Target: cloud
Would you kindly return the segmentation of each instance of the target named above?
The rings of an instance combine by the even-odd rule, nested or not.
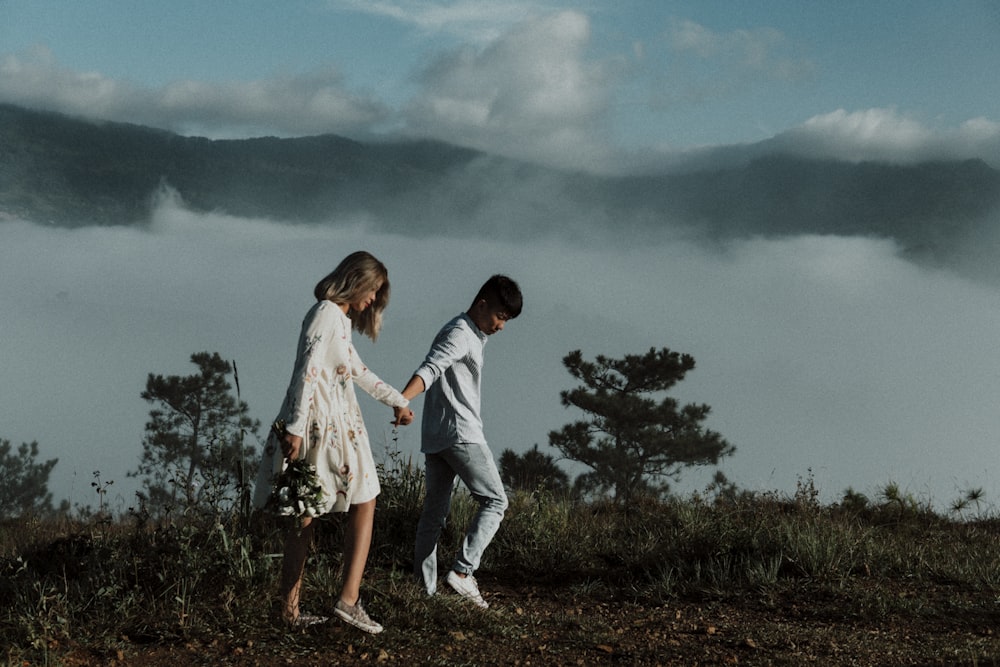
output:
[[[0,334],[7,347],[0,361],[0,403],[9,407],[2,437],[16,443],[38,440],[43,458],[61,459],[53,475],[55,496],[95,505],[90,484],[94,470],[115,483],[110,497],[119,509],[133,500],[125,471],[136,467],[148,406],[139,398],[147,373],[188,374],[193,351],[216,351],[238,363],[243,397],[264,423],[273,417],[288,380],[299,323],[311,300],[311,286],[339,257],[354,249],[368,248],[387,263],[393,283],[393,300],[378,344],[357,340],[361,356],[384,379],[399,386],[408,379],[440,324],[467,306],[471,289],[493,272],[508,272],[522,284],[525,312],[489,343],[485,398],[487,433],[497,452],[547,446],[547,433],[577,417],[559,404],[558,393],[573,384],[559,360],[569,351],[617,356],[663,346],[694,355],[698,366],[672,393],[680,399],[711,404],[709,424],[737,446],[737,455],[723,464],[726,474],[744,488],[793,492],[798,479],[812,473],[825,499],[836,499],[847,486],[871,495],[890,480],[943,509],[964,487],[983,486],[991,500],[1000,492],[992,462],[1000,417],[993,405],[1000,363],[992,342],[1000,323],[1000,298],[993,287],[908,263],[890,240],[806,235],[732,241],[713,249],[668,239],[621,249],[599,241],[540,239],[532,243],[372,234],[360,219],[308,226],[187,211],[178,200],[165,196],[146,228],[92,227],[68,230],[8,221],[0,224],[0,260],[7,276],[0,284],[0,305],[17,316],[0,320]],[[388,411],[373,403],[363,404],[377,453],[389,442]],[[678,490],[700,489],[708,478],[693,470]],[[400,433],[403,451],[416,454],[416,429]]]
[[[20,54],[7,54],[0,63],[0,101],[104,120],[123,121],[213,137],[252,136],[262,134],[295,135],[331,133],[364,136],[379,127],[401,126],[411,136],[435,138],[513,157],[562,166],[596,165],[609,161],[609,119],[615,64],[585,58],[591,35],[589,17],[571,10],[522,20],[496,38],[476,47],[469,43],[435,58],[420,71],[417,94],[397,113],[375,98],[349,92],[338,69],[330,67],[307,74],[241,82],[177,80],[155,90],[108,78],[97,72],[78,72],[60,65],[45,46]],[[441,6],[418,3],[375,6],[372,10],[418,12],[421,22],[441,29],[451,21],[481,19],[500,26],[526,9],[520,5],[506,5],[486,11],[464,4]]]
[[[420,74],[421,89],[405,111],[407,131],[415,135],[429,136],[544,164],[585,165],[602,161],[608,156],[608,122],[611,73],[607,65],[586,60],[585,54],[590,38],[590,21],[584,14],[566,11],[521,23],[485,48],[463,47],[438,58]]]
[[[367,129],[387,118],[389,111],[380,101],[347,91],[341,74],[333,67],[301,75],[242,82],[175,81],[159,89],[150,89],[108,78],[97,72],[78,72],[60,65],[47,48],[40,46],[22,54],[5,54],[0,61],[0,101],[97,119],[143,124],[189,134],[205,134],[209,136],[242,136],[265,133],[291,135],[331,133],[351,133]]]
[[[399,22],[415,26],[426,33],[447,33],[469,42],[482,44],[494,41],[515,24],[535,15],[549,12],[553,10],[535,1],[499,0],[491,2],[482,2],[475,0],[466,0],[455,2],[435,2],[423,0],[331,0],[330,7],[389,18]]]
[[[934,131],[914,118],[893,109],[874,108],[849,112],[843,109],[816,116],[762,144],[762,148],[807,156],[856,161],[883,161],[902,164],[912,164],[927,160],[980,158],[989,161],[996,167],[1000,166],[1000,124],[983,118],[973,119],[957,127]]]
[[[657,106],[668,108],[692,102],[701,104],[708,101],[727,97],[755,85],[770,82],[795,83],[812,78],[816,65],[808,58],[789,52],[795,49],[781,31],[768,27],[735,30],[727,33],[718,32],[691,20],[674,19],[665,35],[665,40],[671,54],[669,61],[672,76],[663,79],[654,96]]]
[[[304,75],[250,82],[230,82],[219,85],[203,82],[183,81],[169,84],[159,95],[160,106],[167,115],[184,118],[187,124],[211,127],[279,128],[287,134],[351,133],[368,128],[388,117],[388,109],[381,103],[346,91],[341,74],[334,67]]]
[[[665,148],[655,151],[634,152],[632,169],[723,169],[765,156],[780,154],[823,160],[837,160],[849,162],[876,162],[901,165],[914,165],[931,161],[947,161],[982,160],[995,169],[1000,169],[1000,123],[982,117],[970,119],[956,126],[930,127],[913,115],[890,108],[871,108],[852,111],[841,109],[807,118],[799,124],[762,141],[750,144],[723,145],[684,150]]]
[[[0,101],[97,117],[104,117],[117,111],[120,101],[139,94],[134,88],[107,78],[96,72],[79,72],[60,66],[49,49],[42,46],[38,46],[23,54],[4,54],[0,60]]]
[[[545,6],[518,2],[501,3],[357,2],[350,0],[334,6],[385,14],[423,29],[460,35],[461,45],[429,57],[415,74],[416,91],[396,109],[372,93],[352,90],[337,66],[321,66],[311,71],[246,81],[175,80],[155,89],[109,77],[100,72],[75,70],[60,63],[46,46],[0,56],[0,101],[97,119],[127,122],[218,138],[264,135],[294,136],[329,133],[368,137],[392,129],[413,137],[437,139],[552,166],[612,172],[701,158],[714,149],[679,151],[647,144],[627,151],[613,144],[616,132],[624,127],[622,95],[651,100],[642,112],[726,97],[749,86],[799,81],[813,70],[809,60],[796,54],[785,35],[771,28],[717,32],[693,21],[675,20],[662,43],[631,43],[632,53],[594,57],[590,17],[579,11],[542,12]],[[932,127],[924,120],[890,108],[823,112],[758,144],[720,148],[726,161],[737,151],[751,157],[776,150],[809,157],[913,163],[924,160],[981,158],[1000,168],[1000,123],[977,117],[955,127]],[[671,49],[670,67],[658,73],[653,70],[665,61],[662,52],[650,53],[666,45]]]
[[[735,30],[728,33],[719,33],[690,20],[675,20],[668,33],[668,40],[673,51],[679,54],[692,53],[703,61],[715,60],[743,73],[752,72],[764,77],[795,81],[812,72],[814,65],[804,58],[795,59],[779,55],[789,42],[781,31],[768,27]]]

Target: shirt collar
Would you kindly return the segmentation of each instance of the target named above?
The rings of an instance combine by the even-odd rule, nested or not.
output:
[[[468,327],[475,333],[482,343],[485,344],[489,337],[483,332],[480,329],[466,312],[462,312],[461,317],[466,322]]]

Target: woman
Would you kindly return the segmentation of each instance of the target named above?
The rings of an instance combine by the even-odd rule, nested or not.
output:
[[[381,326],[382,314],[389,300],[390,287],[385,266],[368,252],[358,251],[345,258],[314,290],[317,302],[304,317],[292,378],[278,418],[286,423],[283,436],[272,432],[265,448],[263,474],[257,485],[256,501],[261,506],[271,490],[271,477],[281,471],[285,457],[290,461],[301,457],[315,466],[318,480],[324,492],[322,512],[348,512],[344,551],[343,586],[333,612],[344,621],[372,634],[384,629],[370,618],[360,603],[360,587],[372,537],[376,497],[380,491],[375,464],[355,392],[355,383],[376,399],[394,408],[395,424],[411,424],[414,415],[399,391],[384,383],[362,363],[351,341],[352,328],[376,341]],[[280,589],[283,619],[293,624],[306,625],[326,619],[300,613],[299,600],[304,566],[314,531],[311,517],[303,517],[300,524],[286,534]]]

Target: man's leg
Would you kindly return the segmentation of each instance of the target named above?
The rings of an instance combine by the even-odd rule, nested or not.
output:
[[[437,582],[437,560],[436,553],[438,541],[448,517],[455,474],[440,454],[425,454],[425,495],[422,512],[417,527],[414,557],[414,572],[417,578],[422,581],[428,594],[432,595],[436,592]]]
[[[462,444],[453,446],[441,454],[467,487],[479,507],[470,524],[452,569],[460,575],[471,575],[479,566],[482,556],[498,529],[508,505],[508,500],[491,451],[486,444]]]

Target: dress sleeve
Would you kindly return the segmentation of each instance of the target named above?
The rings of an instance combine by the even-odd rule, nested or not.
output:
[[[322,365],[339,337],[337,330],[337,321],[327,304],[320,304],[308,313],[302,325],[296,362],[286,399],[287,405],[286,431],[294,435],[305,436],[310,408]]]
[[[383,381],[365,365],[352,345],[351,349],[352,369],[352,377],[355,383],[371,396],[377,400],[391,407],[407,407],[409,402],[399,391]]]

